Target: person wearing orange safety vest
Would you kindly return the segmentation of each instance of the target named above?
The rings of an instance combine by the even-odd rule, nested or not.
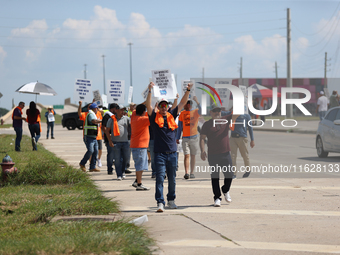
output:
[[[22,117],[22,110],[25,106],[25,104],[24,102],[20,102],[18,106],[13,110],[12,117],[13,123],[13,127],[16,133],[15,147],[15,151],[21,151],[20,146],[21,141],[22,137],[22,122],[23,120],[26,121],[26,118]]]
[[[50,138],[49,137],[49,131],[51,128],[51,139],[55,139],[54,136],[54,127],[55,117],[54,115],[56,114],[52,106],[50,106],[49,105],[48,110],[45,114],[46,119],[47,123],[47,132],[46,139]]]
[[[31,101],[30,104],[29,109],[26,110],[27,120],[30,133],[31,134],[33,151],[35,150],[36,152],[37,148],[37,143],[40,137],[41,129],[41,119],[40,112],[36,107],[36,105],[34,101]]]

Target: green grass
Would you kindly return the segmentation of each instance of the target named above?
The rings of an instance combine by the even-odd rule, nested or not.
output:
[[[14,152],[14,135],[0,135],[0,160],[8,153],[19,170],[19,173],[8,177],[7,181],[0,180],[0,254],[151,254],[150,247],[153,243],[143,228],[130,224],[125,220],[110,222],[93,221],[51,222],[52,218],[56,216],[81,215],[107,215],[111,213],[119,213],[118,203],[104,197],[87,174],[78,169],[73,168],[38,144],[38,151],[31,151],[31,139],[24,135],[21,144],[22,152]]]
[[[12,124],[3,124],[5,125],[0,125],[0,128],[11,128],[12,126]]]

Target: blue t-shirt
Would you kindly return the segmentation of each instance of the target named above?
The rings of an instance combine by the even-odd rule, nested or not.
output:
[[[237,133],[238,134],[242,137],[248,138],[247,137],[247,129],[248,129],[250,136],[252,142],[254,139],[252,126],[248,125],[248,124],[251,119],[249,115],[247,114],[243,114],[245,115],[241,115],[236,119],[235,124],[236,122],[235,126],[234,131],[231,131],[231,134]]]
[[[156,153],[177,152],[176,135],[176,129],[172,130],[168,127],[167,120],[166,116],[162,117],[164,118],[164,124],[163,128],[160,128],[156,122],[155,124],[155,120],[156,114],[153,110],[151,116],[149,116],[150,121],[150,125],[152,129],[151,132],[155,133],[154,134],[154,152]],[[176,118],[178,114],[178,107],[176,107],[171,111],[168,112],[175,118],[176,120]]]

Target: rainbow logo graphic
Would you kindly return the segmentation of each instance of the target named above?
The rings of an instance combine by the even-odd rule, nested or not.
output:
[[[214,90],[216,89],[207,84],[200,82],[196,82],[198,83],[205,86],[211,90],[217,97],[218,98],[221,105],[222,107],[222,102],[220,97],[216,90]],[[197,89],[200,89],[204,91],[208,94],[210,95],[210,96],[213,100],[215,104],[216,106],[217,104],[217,103],[214,96],[210,93],[211,92],[206,89],[197,87],[199,88]]]

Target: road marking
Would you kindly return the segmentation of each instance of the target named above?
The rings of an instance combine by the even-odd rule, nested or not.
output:
[[[207,213],[240,214],[250,214],[271,215],[276,215],[299,216],[325,216],[340,217],[340,211],[314,211],[292,210],[268,210],[246,209],[231,209],[218,208],[211,206],[205,207],[187,207],[187,208],[179,206],[177,210],[167,210],[164,212],[171,214],[176,213],[174,214],[183,213]],[[147,212],[149,211],[153,213],[156,211],[156,207],[123,207],[122,210],[124,212],[131,212],[136,211],[136,212],[140,211]]]
[[[261,242],[241,241],[233,241],[241,246],[238,246],[231,242],[226,240],[195,240],[189,239],[185,240],[166,242],[162,243],[162,245],[172,246],[201,247],[217,247],[226,248],[249,249],[272,250],[288,251],[309,252],[314,252],[326,254],[340,254],[340,245],[332,245],[312,244],[290,243]]]

